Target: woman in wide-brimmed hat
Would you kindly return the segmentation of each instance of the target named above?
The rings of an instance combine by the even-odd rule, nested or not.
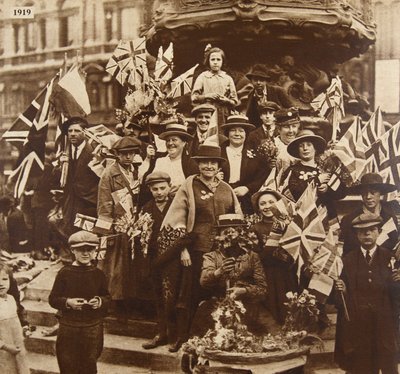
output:
[[[282,195],[277,191],[269,189],[256,192],[252,197],[252,202],[254,209],[261,217],[261,221],[256,223],[252,226],[252,230],[256,233],[260,243],[258,252],[265,272],[268,286],[268,293],[266,299],[268,309],[276,322],[281,325],[285,322],[286,308],[284,304],[287,300],[286,293],[290,291],[294,292],[298,291],[298,285],[295,266],[293,266],[293,260],[283,249],[272,246],[266,246],[267,240],[270,236],[272,231],[278,234],[282,232],[285,226],[284,221],[290,217],[283,217],[274,207],[276,203],[282,199]],[[288,207],[288,213],[291,211]]]
[[[187,340],[191,321],[199,303],[204,297],[200,284],[200,276],[203,258],[203,254],[211,251],[216,230],[215,226],[218,215],[233,213],[241,213],[240,205],[232,188],[226,183],[217,177],[220,165],[224,160],[219,146],[211,144],[202,144],[199,148],[198,154],[192,158],[198,164],[199,174],[190,176],[186,179],[177,192],[163,222],[159,241],[161,253],[169,253],[178,247],[179,252],[164,269],[165,278],[164,285],[168,286],[164,294],[171,295],[166,302],[176,306],[177,298],[180,294],[179,305],[179,311],[177,317],[177,339],[169,350],[173,352],[178,350],[183,342]],[[187,234],[191,237],[190,242],[183,247],[179,246],[179,239]]]
[[[316,157],[322,154],[326,148],[326,141],[320,136],[316,135],[310,130],[302,130],[297,135],[295,139],[288,144],[287,151],[290,155],[299,160],[299,161],[288,168],[282,177],[281,184],[287,184],[290,192],[294,200],[297,201],[301,196],[310,182],[314,181],[316,183],[318,192],[320,195],[326,193],[329,188],[327,184],[330,178],[329,174],[323,172],[318,166]]]
[[[264,164],[262,160],[256,154],[254,150],[249,148],[246,142],[247,137],[249,132],[255,128],[254,125],[250,124],[247,117],[243,115],[233,115],[228,117],[227,122],[220,127],[229,139],[221,146],[223,156],[228,161],[222,165],[222,170],[224,174],[224,180],[230,184],[239,200],[242,206],[244,213],[252,213],[251,194],[257,191],[265,180],[270,170]]]

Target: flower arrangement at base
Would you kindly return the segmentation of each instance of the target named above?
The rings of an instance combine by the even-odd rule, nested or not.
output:
[[[291,333],[301,331],[305,331],[307,332],[314,331],[318,321],[319,310],[316,304],[316,297],[308,292],[306,289],[301,294],[290,292],[286,294],[288,300],[285,304],[287,308],[287,312],[283,329],[287,333]]]
[[[136,216],[131,214],[126,214],[122,216],[115,220],[114,225],[115,231],[121,233],[125,233],[129,238],[131,244],[132,252],[132,257],[134,256],[135,242],[135,238],[139,236],[141,252],[142,252],[143,256],[146,256],[148,252],[148,247],[150,238],[152,233],[153,221],[151,214],[147,213],[140,213],[136,219]]]
[[[275,335],[258,336],[251,333],[248,329],[246,325],[242,323],[242,318],[246,311],[241,301],[239,301],[227,296],[218,303],[212,315],[215,325],[213,329],[209,329],[202,338],[195,336],[182,345],[183,352],[196,357],[198,364],[202,365],[210,358],[216,358],[236,361],[239,360],[250,360],[255,358],[266,361],[270,360],[275,361],[280,359],[284,360],[297,354],[306,354],[308,351],[308,347],[301,347],[301,340],[307,336],[307,331],[294,331],[284,330],[280,333]]]

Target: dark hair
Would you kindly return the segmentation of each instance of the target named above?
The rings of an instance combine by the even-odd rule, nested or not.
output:
[[[209,60],[211,53],[220,53],[222,58],[222,66],[221,68],[225,66],[226,62],[226,58],[225,54],[223,50],[217,47],[213,47],[205,51],[203,64],[209,68],[210,68],[210,64]]]
[[[0,199],[0,213],[4,213],[10,209],[13,205],[13,201],[10,197],[6,196],[1,196]]]

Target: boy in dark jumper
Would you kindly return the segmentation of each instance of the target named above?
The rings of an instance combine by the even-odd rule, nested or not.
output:
[[[61,269],[56,278],[49,299],[49,304],[61,312],[60,323],[56,345],[56,354],[61,374],[97,374],[97,361],[103,349],[103,325],[102,320],[106,313],[110,298],[104,273],[99,269],[92,265],[92,260],[99,245],[99,239],[95,234],[84,231],[80,231],[71,235],[68,241],[69,246],[75,257],[75,261]]]

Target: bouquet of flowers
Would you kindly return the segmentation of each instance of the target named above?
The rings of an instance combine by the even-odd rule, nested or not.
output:
[[[214,240],[216,245],[219,250],[237,246],[246,252],[253,250],[254,251],[258,250],[259,241],[257,236],[255,232],[251,231],[248,227],[229,227],[223,230],[222,230],[221,234],[216,236]]]
[[[147,213],[140,213],[136,219],[135,214],[126,214],[122,216],[115,220],[114,225],[115,231],[118,232],[127,234],[128,237],[131,244],[132,252],[132,256],[134,256],[135,243],[135,239],[138,235],[140,239],[141,249],[144,256],[146,256],[148,252],[148,247],[150,238],[152,233],[153,221],[151,214]]]
[[[346,187],[350,187],[353,183],[353,179],[350,173],[346,167],[335,153],[331,150],[327,150],[316,158],[316,162],[318,166],[323,172],[331,174],[336,173],[339,178],[341,183]]]
[[[261,158],[269,162],[276,160],[279,151],[272,137],[267,137],[257,148],[256,152],[260,158]]]
[[[290,292],[286,294],[288,300],[285,304],[287,307],[287,313],[283,329],[287,333],[293,334],[294,332],[304,331],[308,332],[314,330],[318,320],[319,311],[316,304],[316,298],[305,289],[301,294]]]

